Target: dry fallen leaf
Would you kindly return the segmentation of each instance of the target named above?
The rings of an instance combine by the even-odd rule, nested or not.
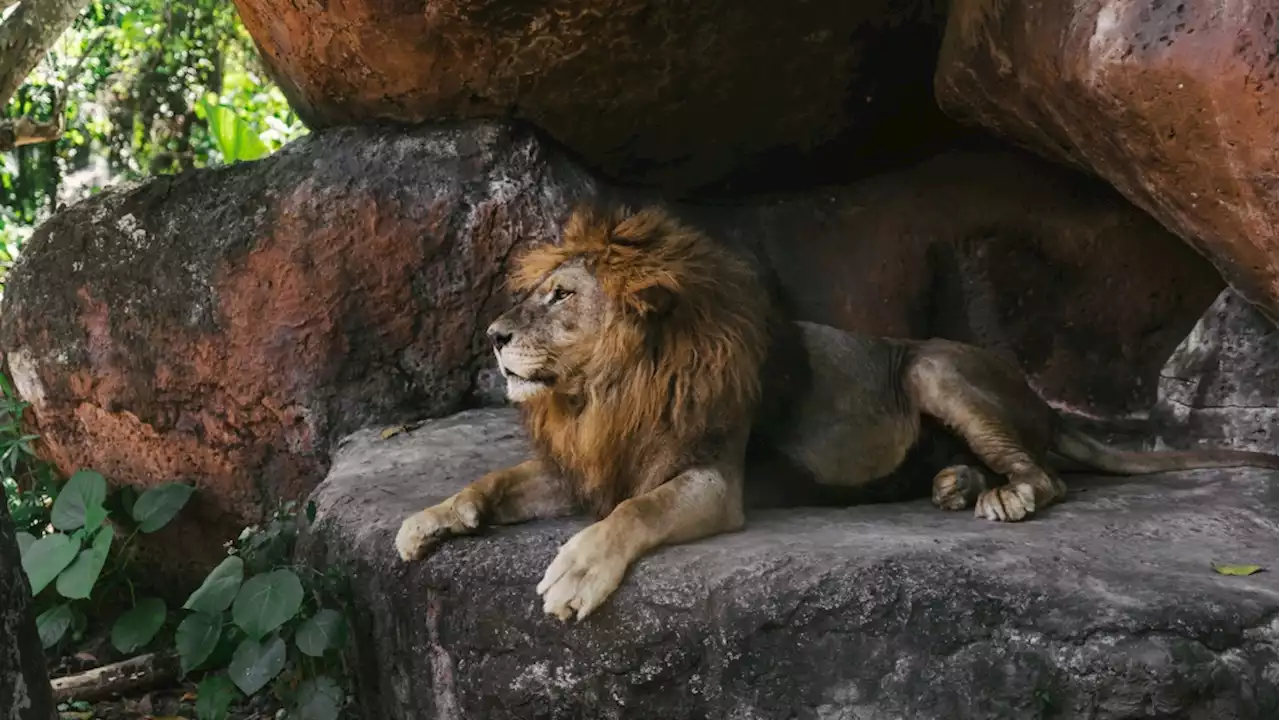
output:
[[[1262,566],[1256,565],[1215,565],[1214,570],[1219,574],[1231,576],[1246,576],[1254,574],[1263,570]]]
[[[404,432],[407,428],[403,425],[398,425],[384,429],[381,433],[381,439],[385,440]]]

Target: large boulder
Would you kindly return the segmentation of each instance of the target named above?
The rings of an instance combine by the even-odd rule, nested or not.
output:
[[[487,126],[411,135],[342,131],[303,140],[258,163],[158,179],[139,188],[109,190],[52,217],[37,231],[7,282],[0,336],[17,390],[31,405],[41,453],[66,473],[88,466],[119,482],[145,487],[169,480],[193,481],[200,490],[178,519],[150,541],[177,564],[217,562],[220,545],[279,501],[309,493],[327,469],[331,440],[368,423],[448,413],[465,404],[485,350],[475,319],[499,311],[506,260],[519,240],[554,237],[566,192],[577,195],[573,168],[556,168],[530,136]]]
[[[1273,576],[1230,577],[1214,573],[1214,563],[1271,563],[1275,559],[1277,499],[1274,472],[1222,470],[1127,479],[1071,479],[1069,500],[1029,522],[1001,525],[935,509],[925,501],[834,509],[802,509],[751,514],[742,532],[661,550],[638,562],[609,602],[581,624],[564,624],[543,614],[534,586],[560,545],[588,521],[569,519],[503,528],[443,543],[423,562],[402,563],[391,543],[402,518],[453,493],[485,472],[524,459],[528,450],[513,410],[468,411],[384,440],[375,429],[346,439],[328,476],[312,496],[318,511],[302,545],[305,559],[319,567],[342,566],[351,580],[358,697],[368,718],[487,718],[845,718],[987,719],[1273,718],[1277,710],[1277,592]]]
[[[1157,404],[1153,410],[1164,443],[1173,447],[1230,446],[1244,450],[1275,452],[1280,442],[1280,410],[1277,406],[1280,346],[1280,332],[1258,310],[1228,289],[1223,291],[1172,355],[1160,373]]]
[[[219,561],[221,544],[280,500],[302,497],[324,477],[333,441],[358,427],[445,414],[484,400],[490,358],[482,327],[509,302],[502,283],[509,256],[521,243],[553,238],[571,202],[591,195],[644,197],[595,180],[527,131],[476,124],[412,131],[334,130],[315,134],[262,161],[160,179],[142,187],[108,191],[58,213],[38,230],[8,280],[0,322],[0,345],[19,392],[30,402],[41,453],[65,472],[88,466],[119,482],[145,487],[167,480],[191,480],[201,489],[176,522],[146,541],[177,564]],[[744,204],[678,209],[715,235],[755,250],[776,273],[797,317],[890,336],[951,336],[1007,351],[1021,362],[1048,399],[1096,415],[1125,415],[1151,406],[1160,365],[1223,286],[1212,268],[1180,241],[1101,184],[1021,153],[955,152],[858,184]]]
[[[927,0],[818,1],[748,5],[738,2],[654,3],[647,0],[564,0],[554,3],[513,3],[502,0],[410,2],[391,0],[351,0],[346,2],[235,0],[245,27],[256,41],[266,65],[295,108],[312,127],[391,121],[411,123],[472,118],[519,118],[532,122],[608,177],[685,192],[713,185],[766,186],[812,184],[820,173],[844,178],[936,143],[946,135],[948,123],[932,99],[930,83],[944,20],[943,5]]]
[[[1275,322],[1277,303],[1277,38],[1275,1],[1250,0],[1185,0],[1151,3],[1104,0],[1030,2],[1026,0],[954,0],[934,82],[939,103],[952,116],[1099,175],[1213,260],[1231,285]]]
[[[21,563],[14,527],[9,513],[3,484],[0,484],[0,715],[7,720],[50,720],[57,717],[55,710],[43,652],[31,608],[31,589]]]

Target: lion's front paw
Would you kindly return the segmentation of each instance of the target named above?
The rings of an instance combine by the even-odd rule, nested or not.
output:
[[[413,515],[403,521],[395,540],[395,547],[402,560],[409,561],[420,559],[441,539],[450,535],[465,534],[479,528],[480,509],[476,500],[465,490],[444,501]]]
[[[978,498],[975,508],[975,516],[997,521],[1014,522],[1025,519],[1036,511],[1035,491],[1031,484],[1023,482],[1014,482],[983,492]]]
[[[554,615],[563,621],[576,613],[576,620],[582,620],[603,603],[619,585],[631,560],[611,540],[608,533],[597,523],[581,531],[563,545],[536,588],[544,603],[544,612]]]

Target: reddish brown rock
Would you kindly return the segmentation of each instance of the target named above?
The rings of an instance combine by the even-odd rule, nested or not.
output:
[[[110,191],[64,210],[40,227],[8,281],[0,323],[0,347],[43,441],[39,450],[66,472],[91,466],[117,482],[145,486],[178,478],[201,488],[175,524],[148,540],[154,550],[201,565],[220,556],[219,545],[283,498],[300,498],[323,477],[335,439],[356,428],[451,412],[485,395],[484,371],[492,364],[481,330],[508,301],[500,286],[507,259],[519,242],[553,237],[570,203],[593,194],[644,198],[596,182],[533,136],[499,126],[479,124],[406,133],[339,130],[318,133],[262,161],[161,179],[140,188]],[[719,238],[755,249],[779,277],[785,298],[799,317],[880,334],[953,337],[1007,350],[1017,357],[1048,399],[1104,417],[1146,408],[1155,400],[1155,379],[1164,360],[1223,286],[1212,266],[1103,184],[1022,153],[958,152],[855,185],[738,205],[677,208]]]
[[[1274,325],[1277,309],[1277,13],[1275,1],[1239,0],[1165,0],[1135,3],[1104,0],[1032,2],[983,0],[954,1],[934,83],[942,108],[957,119],[983,126],[1043,153],[1096,173],[1210,258],[1234,288],[1264,311]]]
[[[244,524],[257,521],[275,500],[302,497],[324,475],[332,439],[368,423],[450,413],[463,403],[486,352],[473,318],[491,313],[508,255],[519,238],[551,237],[562,190],[576,186],[572,169],[558,174],[531,137],[486,127],[411,135],[342,131],[306,139],[261,162],[161,179],[139,188],[109,191],[59,213],[40,228],[8,281],[1,333],[14,383],[31,405],[42,452],[64,472],[90,466],[117,482],[146,486],[170,480],[194,481],[200,489],[177,522],[152,541],[175,558],[204,563]]]
[[[815,1],[799,3],[685,2],[559,0],[555,2],[351,0],[347,2],[236,0],[239,13],[271,72],[301,116],[313,127],[391,121],[412,123],[450,119],[512,117],[527,120],[584,158],[587,166],[615,179],[660,186],[673,194],[724,183],[775,186],[781,182],[810,184],[817,173],[844,178],[932,143],[949,124],[935,106],[929,86],[943,24],[943,5],[929,0]]]

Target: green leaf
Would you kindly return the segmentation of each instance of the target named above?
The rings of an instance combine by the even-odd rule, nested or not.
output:
[[[21,557],[25,557],[29,549],[37,540],[35,536],[27,532],[16,532],[16,538]]]
[[[236,624],[252,639],[260,639],[296,615],[301,606],[303,595],[300,579],[291,570],[281,569],[253,576],[244,583],[236,597],[232,609],[232,615]]]
[[[206,97],[200,104],[205,114],[210,134],[214,139],[226,163],[230,164],[241,161],[255,160],[268,154],[269,150],[251,126],[238,116],[234,109],[211,101]]]
[[[231,703],[236,699],[237,691],[235,686],[230,679],[222,675],[207,675],[200,684],[197,691],[196,713],[199,720],[227,720]]]
[[[59,492],[53,504],[50,521],[57,530],[72,531],[85,525],[87,510],[91,507],[101,507],[106,497],[106,482],[102,475],[90,470],[82,470],[75,473]]]
[[[69,599],[81,599],[88,598],[106,562],[114,534],[112,526],[104,526],[94,535],[92,546],[80,553],[74,562],[57,577],[56,589],[59,594]]]
[[[245,695],[252,695],[265,686],[283,670],[286,658],[286,647],[284,641],[276,635],[262,644],[249,637],[241,642],[234,653],[228,669],[228,673],[232,681]]]
[[[345,694],[337,683],[332,678],[325,676],[318,676],[302,683],[297,690],[296,696],[298,700],[296,708],[297,717],[301,720],[336,720],[345,701]]]
[[[1220,574],[1230,576],[1248,576],[1262,571],[1264,568],[1258,565],[1215,565],[1214,570]]]
[[[36,625],[43,649],[48,649],[56,645],[73,623],[74,616],[70,605],[64,603],[41,613],[36,619]]]
[[[111,643],[121,653],[130,653],[148,644],[163,625],[167,610],[163,600],[153,597],[141,599],[132,609],[122,614],[117,620],[111,631]]]
[[[181,483],[166,483],[149,489],[138,498],[132,509],[132,517],[139,525],[139,529],[145,533],[152,533],[162,528],[170,522],[187,502],[194,491],[194,487]]]
[[[210,572],[199,588],[191,594],[182,608],[209,614],[219,614],[231,606],[242,584],[244,572],[244,561],[236,556],[229,556]]]
[[[347,629],[345,621],[341,614],[331,609],[322,609],[298,627],[294,639],[297,646],[302,653],[315,657],[322,656],[326,651],[340,646],[345,642]]]
[[[59,533],[51,533],[34,542],[22,559],[22,564],[31,585],[33,596],[39,593],[73,561],[79,552],[79,547],[66,535]]]
[[[85,512],[85,519],[82,529],[87,533],[91,533],[99,528],[107,518],[108,512],[104,506],[100,505],[94,505],[88,507]]]
[[[120,507],[129,517],[133,517],[133,508],[138,496],[136,489],[132,486],[126,485],[119,488],[119,499]]]
[[[195,612],[184,619],[177,628],[175,639],[183,675],[200,666],[217,647],[222,631],[222,616]]]

